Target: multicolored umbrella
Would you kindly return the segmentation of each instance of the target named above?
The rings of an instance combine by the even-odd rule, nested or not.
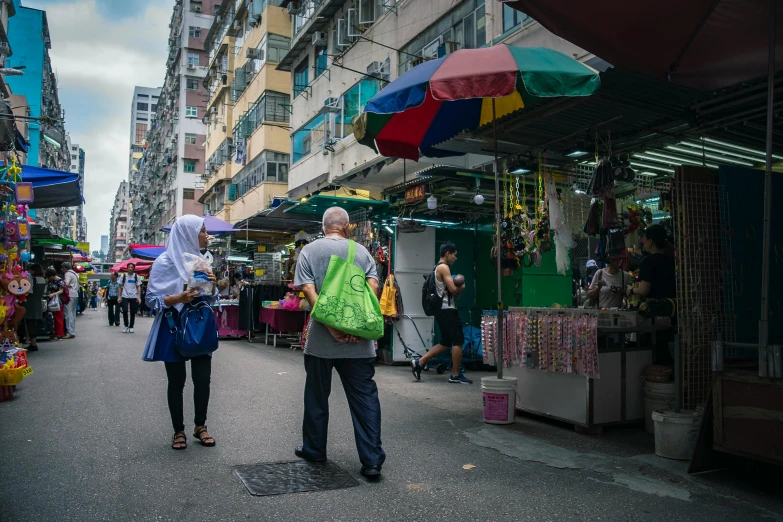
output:
[[[477,128],[496,119],[535,104],[545,98],[558,97],[590,96],[601,86],[598,72],[577,60],[549,48],[527,48],[498,45],[488,48],[460,50],[441,58],[423,63],[402,75],[370,100],[360,118],[355,123],[354,132],[358,142],[371,147],[384,156],[418,160],[420,156],[437,157],[455,155],[455,152],[442,151],[432,148],[464,131]]]
[[[204,223],[209,234],[215,235],[240,231],[236,229],[229,223],[209,215],[206,216],[204,216]],[[160,231],[170,232],[171,227],[163,227]]]

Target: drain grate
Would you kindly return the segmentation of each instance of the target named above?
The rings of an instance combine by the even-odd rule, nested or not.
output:
[[[312,491],[319,491],[348,488],[358,486],[358,482],[347,472],[332,462],[320,463],[312,463],[302,460],[281,462],[250,465],[241,465],[234,468],[235,473],[245,486],[250,494],[256,496],[263,496]]]

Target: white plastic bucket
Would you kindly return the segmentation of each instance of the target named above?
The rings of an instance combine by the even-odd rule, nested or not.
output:
[[[695,445],[694,427],[698,428],[700,417],[694,410],[682,410],[678,413],[672,410],[657,410],[652,413],[652,418],[654,422],[655,446],[655,453],[661,457],[678,460],[690,460]]]
[[[513,377],[505,377],[501,380],[496,377],[483,377],[481,380],[481,388],[483,399],[483,419],[485,423],[496,424],[510,424],[515,422],[515,405],[517,382],[517,378]]]
[[[654,433],[654,424],[652,418],[652,413],[656,410],[668,410],[674,408],[675,388],[675,382],[662,383],[650,382],[645,381],[644,393],[645,401],[645,428],[648,433]]]

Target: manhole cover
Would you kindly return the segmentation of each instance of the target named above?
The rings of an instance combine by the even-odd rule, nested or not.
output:
[[[340,489],[357,486],[358,482],[348,473],[332,462],[320,463],[312,463],[302,460],[295,461],[235,466],[234,471],[252,496],[265,496],[301,492]]]

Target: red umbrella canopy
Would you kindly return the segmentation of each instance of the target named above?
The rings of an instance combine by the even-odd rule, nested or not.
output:
[[[127,272],[127,268],[129,264],[135,264],[136,272],[142,275],[148,274],[153,262],[148,260],[144,260],[136,258],[131,258],[113,266],[111,269],[111,272],[119,273],[123,272]]]
[[[555,34],[581,47],[614,65],[697,89],[711,89],[723,87],[766,75],[769,46],[770,4],[769,0],[616,0],[516,0],[504,2],[509,6],[527,14]],[[776,41],[776,70],[783,68],[783,35],[778,35]],[[777,26],[783,25],[783,1],[777,1]]]

